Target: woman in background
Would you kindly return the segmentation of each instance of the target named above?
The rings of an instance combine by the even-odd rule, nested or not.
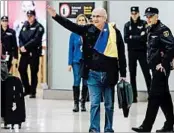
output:
[[[71,33],[69,43],[69,50],[68,69],[70,72],[72,68],[73,72],[74,80],[73,88],[73,92],[74,104],[73,112],[79,112],[79,105],[80,87],[81,78],[80,71],[80,62],[82,58],[82,44],[83,42],[82,37],[74,33]],[[87,86],[87,81],[83,79],[82,80],[82,84],[81,101],[81,111],[86,111],[85,103],[86,101],[88,89]],[[88,21],[85,15],[83,14],[79,14],[76,19],[76,23],[79,25],[86,25]]]

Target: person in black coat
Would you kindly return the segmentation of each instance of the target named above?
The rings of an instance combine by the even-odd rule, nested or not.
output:
[[[89,132],[100,132],[100,104],[102,91],[104,96],[105,113],[105,123],[104,132],[114,132],[112,127],[113,123],[114,101],[113,102],[114,96],[114,87],[118,81],[119,75],[118,71],[124,80],[126,76],[126,67],[125,50],[123,40],[120,31],[111,24],[106,22],[107,18],[107,14],[105,9],[101,8],[97,8],[93,10],[92,15],[92,20],[93,24],[81,26],[74,23],[69,20],[58,15],[52,7],[48,6],[47,8],[48,12],[56,22],[57,22],[67,29],[83,37],[83,42],[84,66],[84,67],[82,76],[87,79],[91,104],[90,117],[90,125]]]
[[[16,64],[18,59],[18,48],[16,38],[16,33],[13,29],[9,28],[8,23],[8,16],[2,16],[1,19],[1,39],[3,47],[2,51],[3,55],[5,55],[6,56],[8,69],[10,71],[12,64]]]
[[[42,47],[42,39],[44,32],[44,28],[36,19],[36,12],[33,10],[29,10],[26,15],[27,15],[28,20],[26,21],[25,22],[20,32],[19,36],[19,40],[20,52],[21,56],[19,64],[19,71],[21,78],[23,84],[25,89],[25,95],[29,95],[30,93],[30,98],[35,98],[36,96],[36,89],[38,81],[37,72],[38,74],[39,68],[39,61],[41,53]],[[27,70],[29,64],[30,64],[31,72],[31,85],[29,84],[29,80]]]
[[[136,77],[137,65],[137,61],[139,61],[140,66],[142,70],[146,82],[147,90],[148,94],[150,91],[151,77],[149,69],[147,62],[147,48],[146,41],[147,43],[146,25],[146,21],[140,19],[139,11],[139,7],[134,6],[132,7],[131,8],[131,14],[130,21],[127,22],[124,27],[124,39],[126,44],[127,42],[128,50],[128,59],[129,63],[130,81],[132,86],[134,97],[133,102],[137,103],[137,96],[138,98],[137,89]]]
[[[169,87],[168,80],[170,73],[170,63],[172,60],[174,56],[174,38],[169,28],[165,25],[159,20],[158,19],[158,14],[159,12],[157,8],[150,7],[145,10],[145,15],[147,19],[147,22],[149,26],[148,29],[148,58],[147,56],[149,66],[152,71],[153,76],[151,86],[146,113],[145,119],[144,120],[141,126],[137,128],[135,126],[131,129],[137,132],[151,132],[151,130],[155,121],[159,108],[160,106],[165,116],[166,120],[162,129],[155,131],[158,132],[173,132],[174,118],[173,106],[172,99],[170,93]]]

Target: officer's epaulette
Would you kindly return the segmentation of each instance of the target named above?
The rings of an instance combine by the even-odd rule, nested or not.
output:
[[[167,28],[166,25],[162,24],[161,23],[160,28],[163,32],[164,31],[168,30],[168,26]]]
[[[125,26],[128,26],[132,23],[129,21],[125,23]]]
[[[164,27],[166,25],[162,24],[161,23],[160,27]]]

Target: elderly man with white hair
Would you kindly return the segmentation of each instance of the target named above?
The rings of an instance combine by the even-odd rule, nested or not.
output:
[[[105,123],[104,132],[114,132],[112,127],[113,123],[114,101],[114,88],[118,81],[119,75],[118,77],[120,71],[121,79],[125,79],[126,75],[126,67],[125,50],[123,40],[120,31],[116,28],[114,24],[107,22],[107,14],[105,8],[97,8],[93,10],[92,15],[92,24],[81,26],[74,23],[69,20],[58,15],[52,7],[48,6],[47,8],[48,12],[54,20],[67,29],[73,32],[82,36],[83,42],[83,46],[84,66],[82,74],[83,78],[87,79],[88,86],[91,103],[90,116],[90,125],[89,132],[100,132],[100,103],[102,92],[104,96],[105,116]]]

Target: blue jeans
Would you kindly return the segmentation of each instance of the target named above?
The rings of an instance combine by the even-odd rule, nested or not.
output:
[[[114,130],[112,128],[113,122],[114,104],[114,94],[115,90],[114,89],[114,85],[113,87],[109,87],[108,82],[107,84],[107,79],[106,72],[98,72],[90,70],[87,82],[89,90],[89,94],[91,102],[90,117],[90,127],[89,132],[93,131],[98,132],[100,132],[100,108],[101,96],[103,92],[105,110],[105,121],[104,132],[114,132]]]
[[[73,86],[80,86],[81,78],[80,73],[79,75],[80,71],[80,63],[73,63],[72,66],[73,70],[74,82]],[[82,86],[87,86],[87,81],[83,79],[82,80]]]

